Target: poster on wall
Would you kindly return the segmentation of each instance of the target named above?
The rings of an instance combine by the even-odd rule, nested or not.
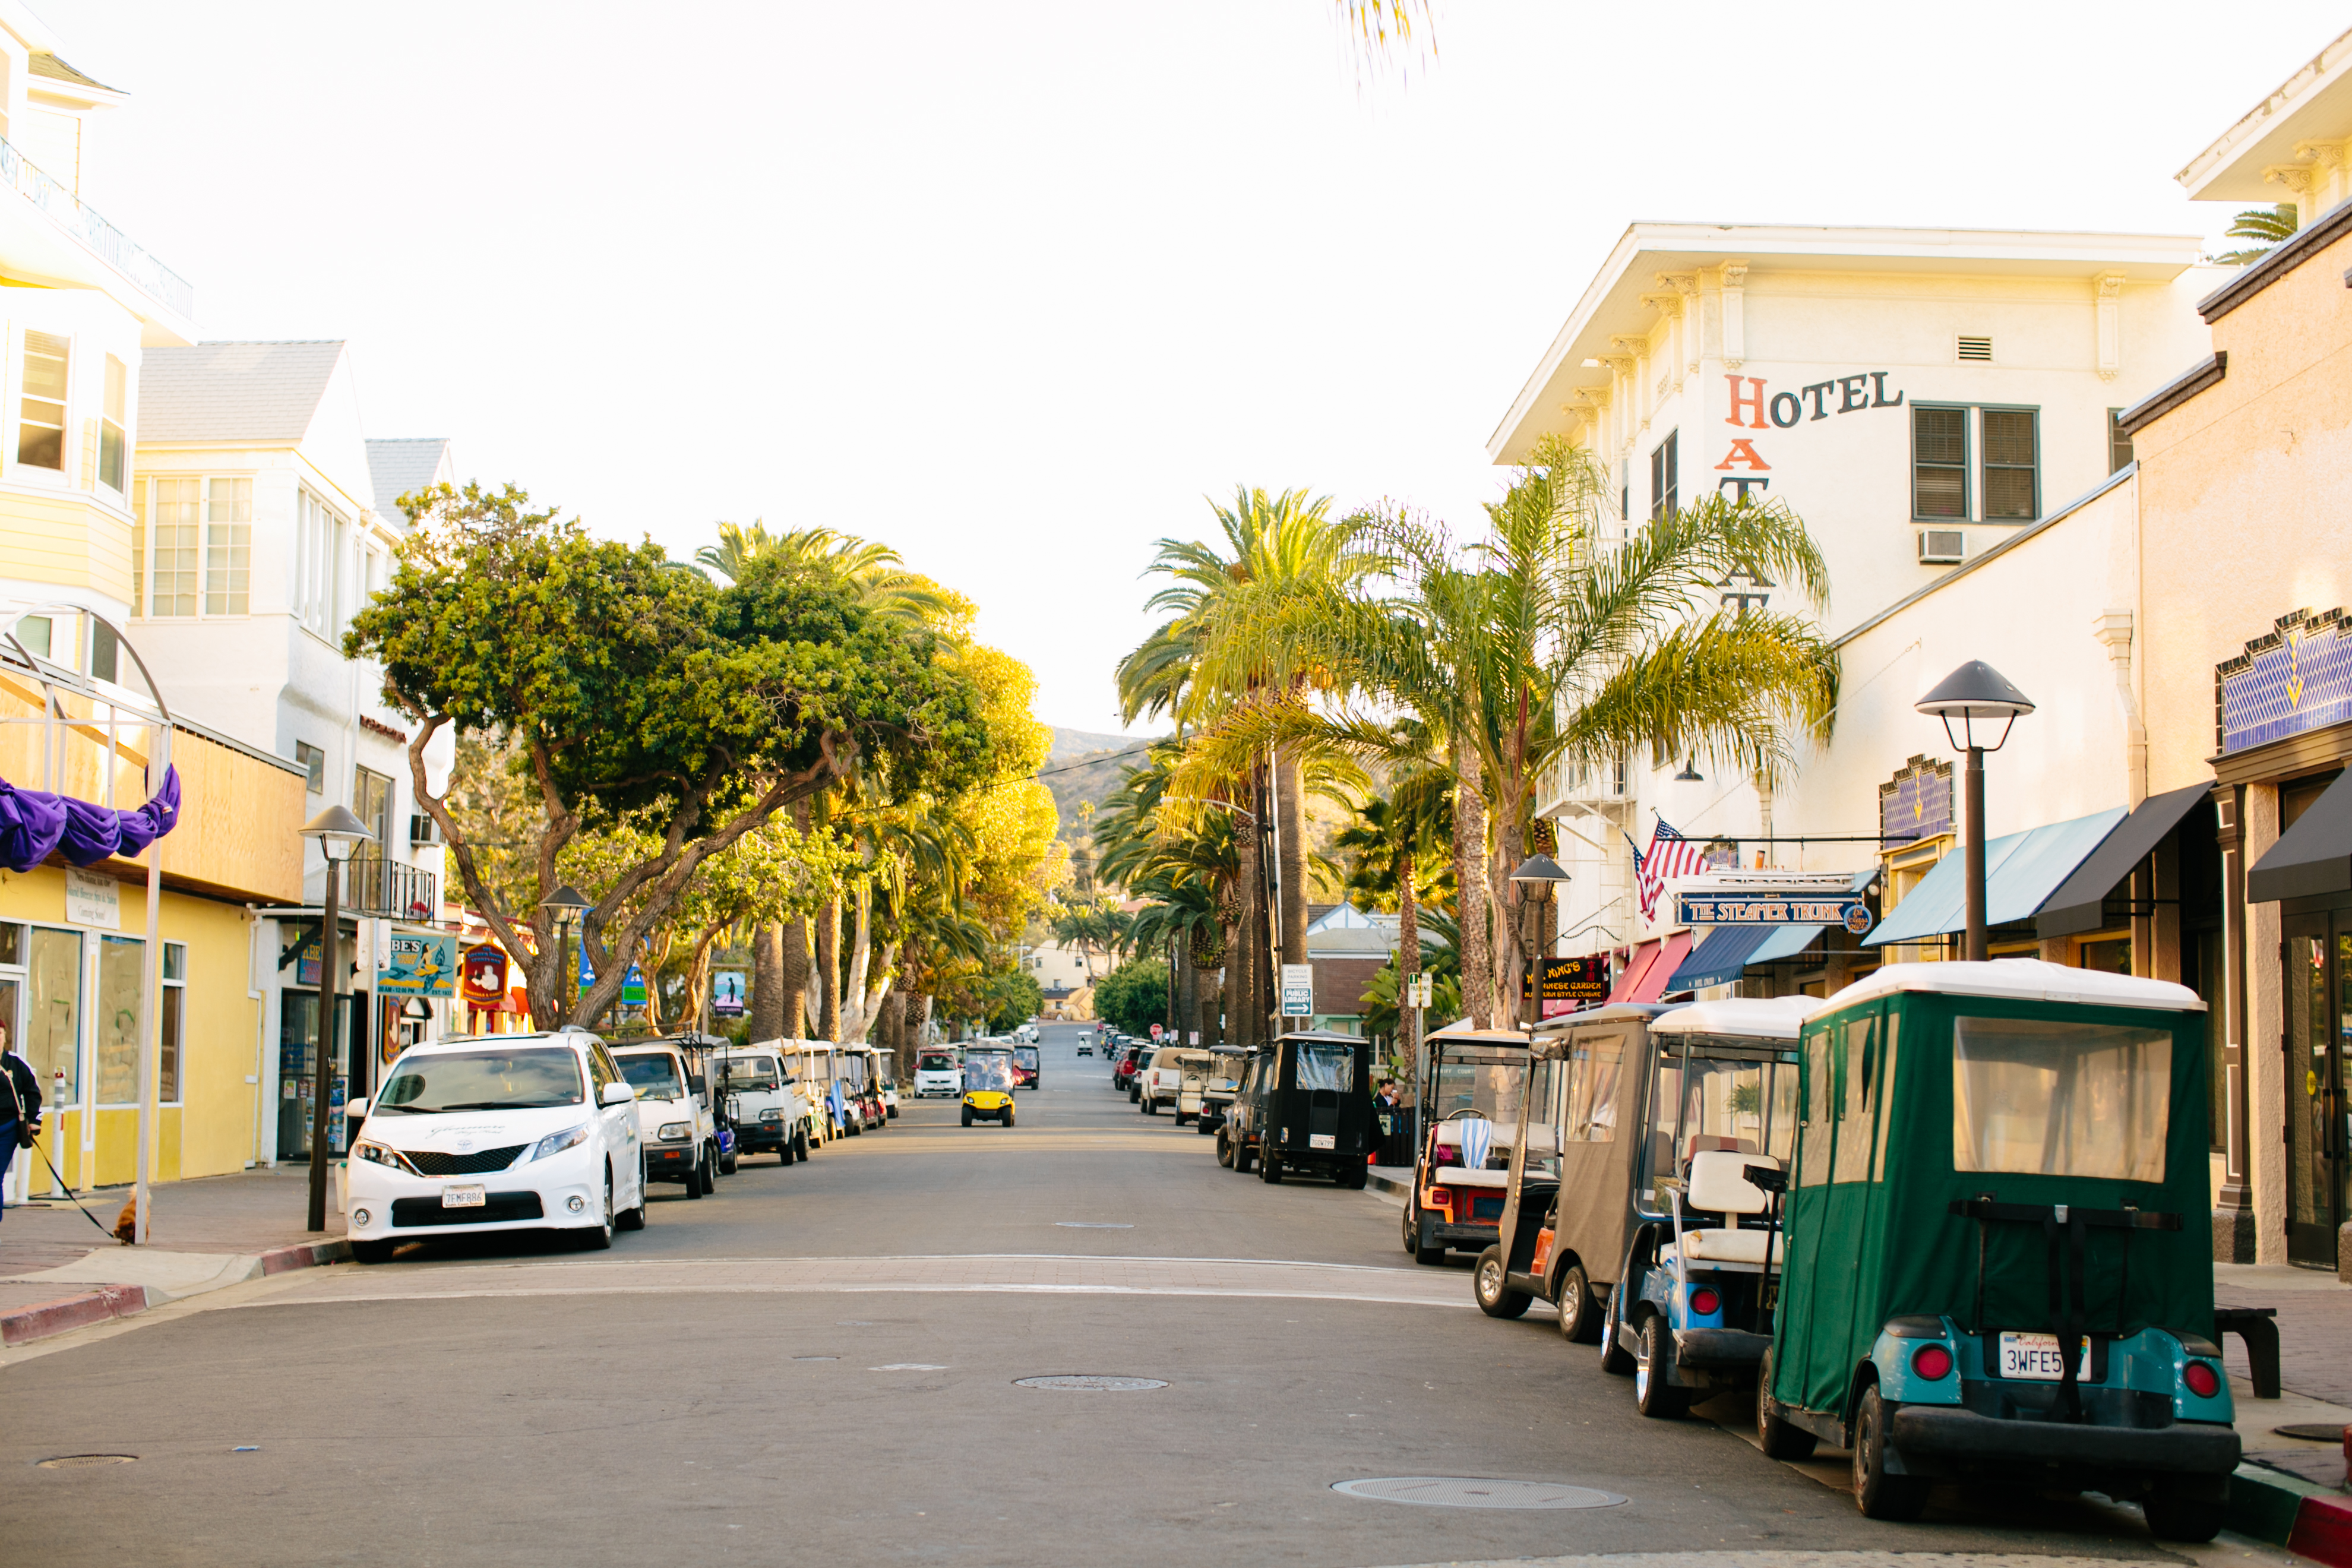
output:
[[[66,921],[70,924],[109,931],[121,930],[120,884],[112,878],[68,868],[66,873]]]
[[[719,970],[713,973],[711,984],[711,1010],[714,1016],[730,1018],[742,1016],[746,1010],[748,973],[741,970]]]
[[[454,994],[457,973],[456,937],[447,934],[393,932],[385,944],[384,963],[376,970],[376,988],[382,994],[399,996],[446,997]]]

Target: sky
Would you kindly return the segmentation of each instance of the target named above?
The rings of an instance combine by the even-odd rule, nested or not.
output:
[[[1036,669],[1039,717],[1070,729],[1121,732],[1111,669],[1149,628],[1145,573],[1159,538],[1203,538],[1238,485],[1409,504],[1468,527],[1503,483],[1484,448],[1497,421],[1627,223],[1652,218],[2220,234],[2233,209],[2186,201],[2171,175],[2346,26],[2338,5],[2264,0],[2259,26],[2216,25],[2212,5],[1983,4],[1966,8],[1435,0],[1436,56],[1366,64],[1328,0],[901,0],[668,4],[36,0],[68,62],[131,96],[90,131],[85,198],[194,285],[205,339],[349,339],[369,435],[450,437],[463,477],[517,483],[607,534],[690,553],[721,520],[834,528],[882,542],[979,605],[979,635]]]

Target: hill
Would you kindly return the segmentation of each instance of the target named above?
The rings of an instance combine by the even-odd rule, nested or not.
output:
[[[1126,737],[1087,733],[1055,727],[1048,762],[1039,775],[1053,795],[1061,818],[1060,839],[1075,847],[1088,837],[1078,808],[1083,805],[1097,807],[1120,784],[1126,769],[1142,762],[1142,748],[1156,737]]]

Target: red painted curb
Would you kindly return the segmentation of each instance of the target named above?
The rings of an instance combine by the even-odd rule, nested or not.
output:
[[[347,1239],[290,1245],[266,1251],[259,1256],[263,1275],[268,1276],[290,1270],[331,1264],[346,1259],[351,1256]]]
[[[2294,1552],[2336,1568],[2352,1568],[2352,1499],[2340,1500],[2307,1495],[2302,1500],[2286,1545]]]
[[[114,1318],[127,1317],[144,1310],[149,1306],[145,1287],[127,1285],[104,1285],[90,1292],[25,1308],[0,1316],[0,1343],[16,1344],[51,1336]]]

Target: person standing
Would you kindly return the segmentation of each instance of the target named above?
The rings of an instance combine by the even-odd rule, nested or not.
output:
[[[5,1193],[6,1178],[18,1148],[29,1148],[39,1131],[43,1103],[37,1076],[28,1062],[16,1053],[5,1025],[0,1023],[0,1193]],[[0,1202],[0,1213],[5,1213],[5,1202]]]

